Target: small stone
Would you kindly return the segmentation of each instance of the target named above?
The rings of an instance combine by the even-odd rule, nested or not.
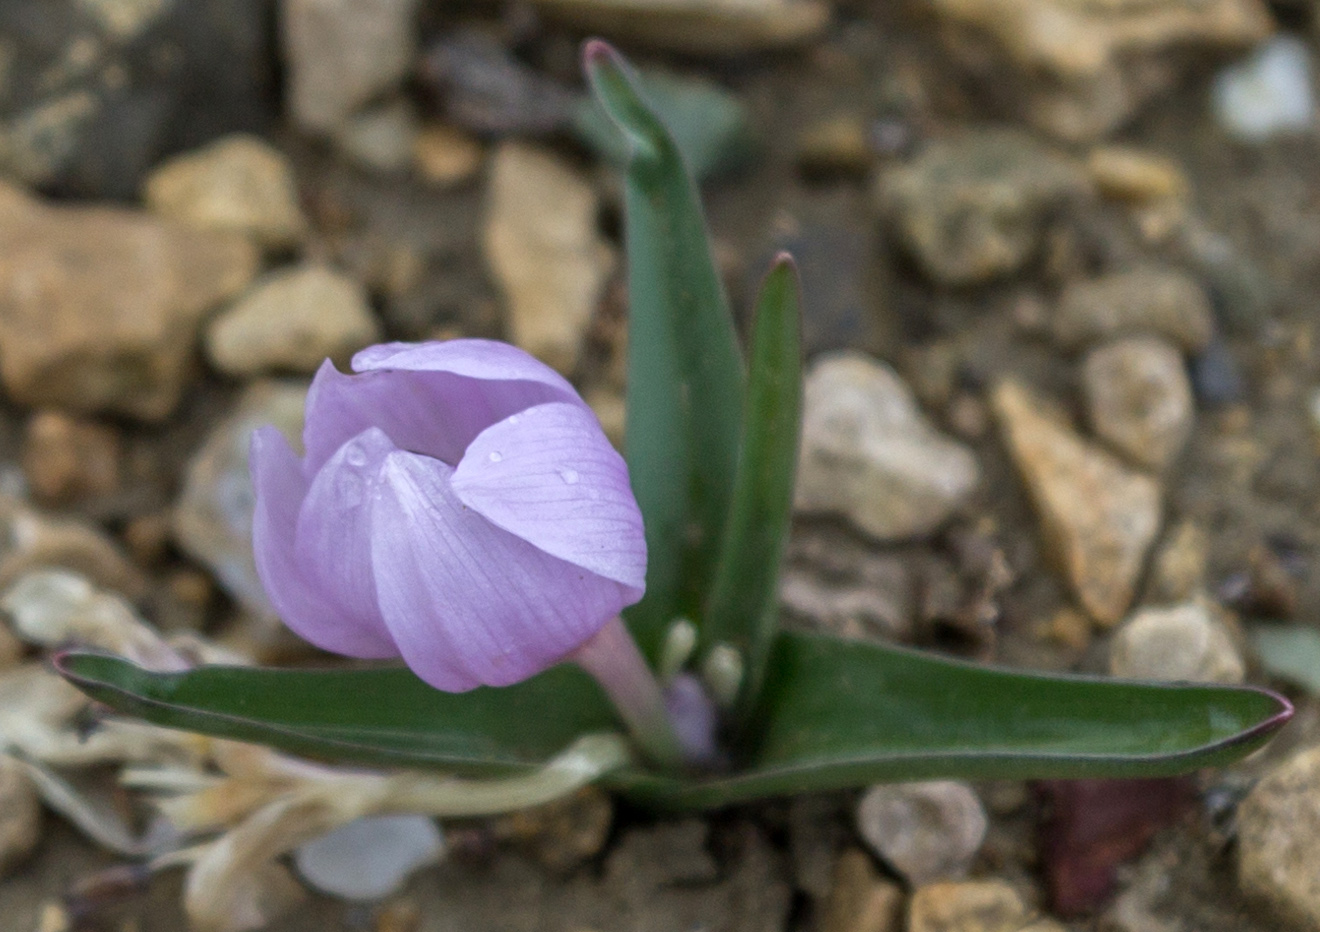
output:
[[[242,290],[257,272],[258,252],[244,237],[198,230],[137,212],[108,207],[48,206],[0,185],[0,376],[12,399],[22,404],[81,412],[112,412],[155,421],[170,415],[180,398],[189,374],[197,332],[207,311]]]
[[[1083,197],[1089,185],[1079,167],[1021,132],[1000,129],[970,132],[958,138],[934,142],[911,162],[882,174],[877,198],[891,216],[903,244],[933,281],[954,287],[980,284],[1018,271],[1040,251],[1045,234],[1054,217],[1068,201]]]
[[[992,93],[1034,126],[1063,139],[1078,141],[1102,138],[1129,120],[1144,103],[1172,88],[1193,64],[1216,52],[1245,47],[1268,36],[1274,27],[1268,8],[1257,0],[1172,0],[1154,4],[1139,0],[1109,0],[1097,3],[1062,0],[933,0],[932,9],[953,56]]]
[[[912,634],[914,611],[914,582],[906,564],[899,558],[881,555],[871,555],[846,567],[835,565],[800,565],[796,562],[784,569],[780,585],[780,601],[786,610],[808,620],[814,627],[843,638],[860,639],[877,638],[894,641],[906,641]]]
[[[133,599],[141,597],[147,588],[146,578],[122,553],[111,538],[95,526],[76,519],[51,516],[31,508],[22,501],[0,494],[0,591],[32,569],[62,567],[87,576],[102,586]]]
[[[0,753],[0,877],[5,877],[32,853],[40,839],[41,809],[38,793],[23,767],[13,757]]]
[[[613,824],[614,807],[610,796],[596,787],[589,786],[569,796],[545,805],[515,811],[495,821],[492,829],[496,837],[509,839],[528,852],[547,869],[558,874],[567,874],[598,854],[603,850]]]
[[[381,331],[371,312],[365,290],[357,281],[324,266],[309,264],[271,274],[212,322],[204,335],[208,358],[220,371],[242,378],[269,371],[313,373],[327,357],[343,367],[354,352],[381,340]]]
[[[1181,201],[1186,198],[1190,185],[1178,165],[1171,160],[1146,151],[1119,145],[1104,145],[1091,150],[1086,163],[1088,171],[1098,191],[1105,197],[1138,205],[1144,205],[1166,201]]]
[[[355,112],[401,83],[413,59],[416,43],[414,22],[417,0],[281,0],[282,38],[288,70],[288,102],[294,119],[303,129],[328,134],[346,122]]]
[[[560,371],[571,373],[577,364],[586,330],[615,264],[615,255],[597,229],[598,198],[589,183],[550,152],[518,143],[504,143],[493,158],[483,238],[485,254],[507,303],[512,341]]]
[[[824,905],[822,917],[817,928],[819,932],[899,932],[901,925],[902,890],[898,885],[881,877],[866,854],[852,847],[840,856],[835,866],[830,890]]]
[[[1066,348],[1077,348],[1110,338],[1144,333],[1165,337],[1190,354],[1199,353],[1210,344],[1214,331],[1214,320],[1208,296],[1194,278],[1176,270],[1151,266],[1137,268],[1070,285],[1062,295],[1052,324],[1056,338]]]
[[[1049,554],[1060,566],[1083,607],[1096,622],[1108,626],[1120,621],[1129,606],[1148,551],[1160,528],[1161,490],[1155,479],[1127,468],[1112,455],[1084,441],[1072,429],[1042,412],[1042,403],[1016,382],[1006,381],[997,386],[991,400],[1007,446],[1031,496]]]
[[[444,852],[443,838],[433,819],[420,815],[403,814],[365,817],[359,818],[297,848],[292,856],[299,873],[308,883],[327,894],[352,901],[372,901],[381,899],[397,891],[414,871],[441,858]]]
[[[1238,878],[1244,892],[1268,902],[1281,914],[1309,929],[1320,928],[1320,872],[1315,868],[1320,861],[1320,748],[1310,748],[1294,755],[1272,769],[1252,790],[1238,809]]]
[[[857,812],[858,832],[871,848],[913,885],[964,876],[985,838],[988,825],[985,812],[977,795],[967,784],[954,781],[932,781],[906,784],[884,784],[871,787],[861,799]]]
[[[1217,120],[1228,132],[1244,141],[1258,143],[1279,134],[1304,132],[1313,123],[1316,103],[1312,92],[1310,46],[1298,37],[1280,34],[1263,43],[1247,60],[1229,67],[1216,76],[1211,91]]]
[[[907,932],[1018,932],[1028,924],[1028,910],[1020,895],[1003,881],[990,880],[974,882],[943,882],[920,886],[914,891],[910,902]]]
[[[1188,518],[1175,526],[1161,543],[1154,560],[1149,587],[1149,599],[1157,604],[1185,601],[1202,588],[1205,582],[1209,542],[1204,527]]]
[[[243,234],[268,249],[290,248],[302,241],[307,231],[307,221],[299,205],[297,188],[291,165],[281,152],[257,137],[242,134],[225,137],[202,148],[171,159],[155,169],[147,179],[144,192],[148,209],[160,216],[202,229]]]
[[[333,140],[337,148],[351,161],[361,168],[374,172],[385,173],[401,172],[412,162],[418,131],[417,117],[406,101],[396,101],[363,111],[350,117],[333,132]]]
[[[1115,676],[1131,679],[1227,683],[1243,682],[1245,671],[1243,659],[1223,623],[1216,616],[1220,610],[1205,600],[1193,601],[1166,608],[1147,608],[1138,612],[1117,630],[1110,646],[1109,670]]]
[[[1190,370],[1193,389],[1198,402],[1209,407],[1219,407],[1237,404],[1243,401],[1246,396],[1242,374],[1233,352],[1223,340],[1216,338],[1209,343],[1202,352],[1191,360]]]
[[[257,573],[252,550],[252,519],[255,501],[248,465],[250,438],[254,429],[271,423],[282,431],[296,450],[301,450],[302,421],[307,387],[302,383],[256,382],[244,392],[234,413],[216,426],[188,464],[183,489],[172,513],[174,533],[183,550],[212,570],[222,587],[247,611],[260,618],[271,620],[275,617]]]
[[[797,145],[797,163],[803,174],[811,178],[862,177],[868,172],[874,160],[874,154],[869,143],[867,126],[860,117],[842,114],[810,125],[802,132]]]
[[[697,5],[685,0],[534,0],[533,6],[548,18],[566,24],[583,33],[604,35],[622,42],[632,42],[683,54],[710,55],[730,55],[799,46],[816,36],[828,25],[831,17],[829,5],[811,0],[711,0]]]
[[[797,511],[838,513],[875,538],[890,540],[911,538],[931,533],[968,499],[980,479],[979,465],[970,450],[938,433],[922,415],[909,388],[888,366],[854,351],[821,356],[806,375],[801,452],[794,505]]]
[[[76,418],[57,411],[46,410],[35,413],[25,426],[21,455],[22,465],[29,489],[35,499],[42,504],[55,505],[110,495],[119,488],[121,449],[119,434],[111,427],[88,420]]]
[[[1088,406],[1091,425],[1096,434],[1137,465],[1160,471],[1169,466],[1183,449],[1191,433],[1195,414],[1191,387],[1182,356],[1174,346],[1163,340],[1146,336],[1136,336],[1113,341],[1090,351],[1082,365],[1082,383]]]
[[[480,167],[484,157],[484,150],[477,139],[454,127],[443,124],[431,124],[419,130],[413,142],[413,163],[419,176],[429,184],[443,188],[458,185],[474,176]]]

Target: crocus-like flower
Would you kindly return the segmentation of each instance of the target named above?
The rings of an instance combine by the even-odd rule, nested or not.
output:
[[[324,650],[360,658],[401,658],[421,678],[443,691],[464,691],[483,684],[501,687],[527,678],[593,642],[592,658],[627,636],[615,616],[643,596],[646,556],[641,515],[631,490],[626,465],[605,437],[595,416],[563,377],[517,348],[490,340],[457,340],[418,344],[384,344],[356,354],[351,375],[340,374],[328,361],[319,369],[308,395],[301,461],[273,426],[254,433],[250,461],[257,498],[253,535],[257,567],[273,605],[292,630]],[[610,637],[597,637],[610,624]]]

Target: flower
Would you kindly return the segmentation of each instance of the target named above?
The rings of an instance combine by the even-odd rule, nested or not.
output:
[[[518,682],[562,660],[643,595],[646,559],[642,520],[622,457],[611,447],[594,415],[565,379],[521,350],[500,342],[469,339],[415,344],[395,343],[368,347],[353,358],[354,375],[340,374],[327,359],[316,375],[308,395],[301,462],[275,427],[263,427],[252,435],[251,468],[256,494],[254,545],[257,567],[272,603],[291,629],[323,650],[360,658],[400,657],[418,676],[439,689],[455,692]]]

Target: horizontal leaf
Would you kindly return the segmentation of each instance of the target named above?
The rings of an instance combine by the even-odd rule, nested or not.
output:
[[[743,399],[742,365],[732,318],[712,257],[697,191],[669,131],[640,92],[635,74],[620,56],[601,41],[587,44],[584,63],[595,97],[626,140],[630,156],[625,177],[625,234],[628,270],[629,332],[625,446],[633,487],[645,521],[649,560],[646,597],[624,614],[644,650],[654,659],[669,621],[684,614],[695,620],[718,555],[734,479]]]
[[[177,674],[147,671],[122,658],[97,653],[67,652],[56,657],[56,669],[90,696],[116,709],[160,725],[216,736],[266,744],[297,753],[362,763],[423,765],[474,773],[506,773],[540,765],[584,734],[621,729],[607,698],[591,678],[575,666],[561,665],[510,688],[481,688],[458,694],[437,691],[402,667],[317,670],[208,666]]]

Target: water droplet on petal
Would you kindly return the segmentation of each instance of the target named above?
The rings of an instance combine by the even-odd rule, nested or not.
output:
[[[558,471],[561,478],[566,484],[573,485],[579,481],[579,475],[576,470],[568,469]]]
[[[501,453],[497,451],[493,451],[489,453],[488,458],[491,463],[498,463],[502,461],[503,457]]]
[[[366,465],[368,457],[367,453],[363,446],[357,443],[352,443],[345,452],[345,462],[349,465],[355,467],[361,467]]]
[[[509,416],[507,420],[509,424],[514,425],[518,424],[521,418],[520,414],[514,414]]]

